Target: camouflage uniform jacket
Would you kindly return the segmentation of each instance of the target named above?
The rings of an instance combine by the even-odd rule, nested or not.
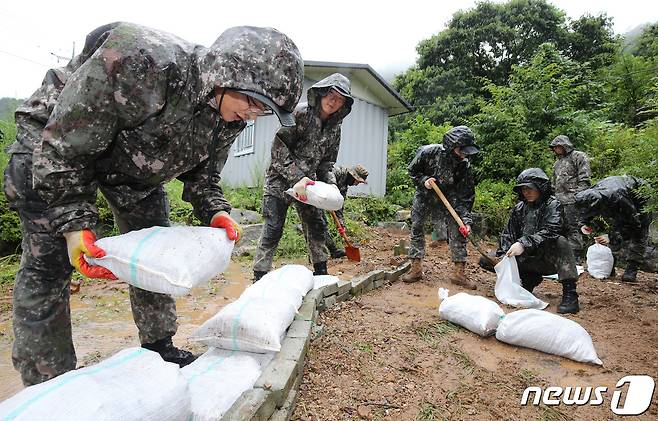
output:
[[[586,153],[574,150],[572,145],[568,138],[562,136],[550,145],[552,146],[563,146],[565,150],[566,154],[558,158],[554,165],[552,181],[557,199],[564,205],[575,203],[575,194],[590,187],[590,183],[591,173],[589,165],[589,161]]]
[[[348,187],[353,184],[347,182],[354,180],[349,172],[347,167],[337,166],[333,169],[333,173],[336,180],[336,184],[340,192],[344,199],[347,199]]]
[[[523,199],[522,194],[516,189],[520,200],[513,208],[507,225],[501,234],[497,254],[502,255],[516,242],[520,242],[524,247],[526,252],[530,255],[542,253],[539,248],[546,245],[548,241],[555,240],[564,233],[563,213],[561,203],[551,193],[550,181],[543,171],[534,173],[532,171],[537,169],[531,169],[523,171],[517,182],[531,182],[537,187],[541,194],[540,198],[534,203],[529,203]]]
[[[47,214],[56,233],[91,228],[96,222],[95,194],[98,186],[122,209],[129,209],[159,186],[175,177],[184,182],[183,199],[193,204],[196,216],[207,225],[216,211],[231,209],[218,185],[220,174],[232,142],[246,124],[240,121],[227,123],[220,119],[213,98],[214,87],[219,86],[256,91],[274,98],[283,94],[276,91],[282,83],[270,85],[265,80],[283,82],[284,88],[301,93],[301,80],[286,81],[287,75],[274,73],[269,62],[279,49],[265,36],[249,47],[234,41],[261,28],[244,27],[226,30],[209,49],[186,41],[167,33],[128,23],[114,23],[98,28],[88,36],[83,52],[65,68],[50,70],[41,88],[16,111],[16,119],[29,127],[10,149],[11,153],[33,153],[33,170],[34,188],[49,205]],[[260,58],[255,65],[239,61],[239,54],[254,48],[258,49]],[[46,123],[42,138],[39,129]]]
[[[333,167],[337,158],[340,144],[342,120],[351,112],[351,101],[346,101],[344,106],[333,114],[328,120],[323,123],[320,118],[320,110],[321,90],[326,88],[328,79],[335,78],[335,74],[314,84],[307,92],[307,103],[300,103],[294,112],[296,127],[282,127],[277,133],[273,141],[271,152],[271,162],[267,171],[264,189],[265,193],[278,197],[284,198],[286,190],[290,188],[305,176],[313,180],[317,180],[336,185],[336,179],[333,173]],[[343,76],[339,75],[342,79],[335,80],[334,84],[339,85],[349,81]]]
[[[636,189],[646,183],[643,179],[631,176],[612,176],[603,179],[590,188],[581,192],[576,195],[576,205],[580,211],[583,224],[590,224],[595,216],[599,216],[612,220],[614,227],[619,230],[624,237],[632,237],[634,232],[638,231],[643,224],[642,208],[646,205],[646,200],[637,194]]]
[[[467,160],[460,160],[453,154],[452,150],[448,150],[441,144],[433,144],[420,147],[408,168],[409,174],[416,185],[417,193],[428,201],[430,196],[437,196],[434,191],[424,186],[425,181],[431,177],[435,178],[437,184],[462,220],[465,224],[469,225],[473,223],[471,213],[475,198],[475,185],[473,173]],[[439,206],[444,206],[439,200]]]

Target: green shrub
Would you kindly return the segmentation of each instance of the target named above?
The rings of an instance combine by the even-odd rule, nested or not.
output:
[[[485,234],[497,237],[506,226],[512,206],[517,202],[518,198],[512,189],[515,184],[513,180],[508,182],[504,182],[489,180],[484,180],[476,186],[476,198],[473,210],[483,216],[483,223],[486,228]]]

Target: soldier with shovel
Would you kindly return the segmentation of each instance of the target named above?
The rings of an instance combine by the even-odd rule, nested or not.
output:
[[[468,157],[479,153],[479,149],[474,142],[475,138],[471,129],[465,126],[456,126],[444,135],[442,144],[434,144],[421,147],[408,167],[410,175],[417,187],[412,207],[411,217],[412,223],[409,255],[412,260],[411,270],[401,278],[404,282],[411,283],[422,279],[422,262],[425,252],[425,240],[424,225],[428,218],[436,219],[436,215],[442,214],[448,225],[448,239],[455,270],[450,278],[452,284],[475,290],[475,285],[466,278],[465,269],[467,253],[466,246],[467,241],[466,237],[470,234],[472,221],[471,212],[475,197],[475,183]],[[433,191],[433,182],[439,187],[465,225],[461,227],[447,214],[448,210]]]

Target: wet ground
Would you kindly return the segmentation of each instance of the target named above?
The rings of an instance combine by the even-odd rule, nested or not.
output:
[[[607,386],[611,392],[619,378],[631,374],[648,374],[658,381],[658,275],[641,273],[637,285],[598,281],[585,274],[579,282],[582,312],[570,317],[589,331],[604,366],[598,367],[500,343],[493,338],[481,338],[465,330],[452,328],[438,319],[438,287],[447,287],[452,295],[458,291],[446,281],[451,269],[447,247],[440,243],[437,248],[428,248],[425,280],[415,284],[397,283],[340,305],[322,314],[319,322],[325,326],[324,334],[311,344],[294,420],[327,420],[388,419],[392,420],[491,419],[527,420],[613,419],[608,394],[603,405],[577,408],[560,406],[520,407],[519,402],[523,389],[528,386]],[[79,365],[92,364],[128,346],[138,345],[137,331],[132,320],[126,285],[122,283],[93,282],[83,286],[81,292],[72,298],[73,330]],[[186,340],[196,327],[238,296],[251,281],[251,260],[240,259],[233,262],[223,276],[177,300],[180,328],[174,340],[176,344],[199,352],[203,348]],[[378,268],[386,269],[399,265],[404,259],[392,255],[393,246],[409,235],[393,231],[375,230],[371,243],[361,246],[362,262],[355,264],[344,259],[330,262],[329,272],[345,280]],[[0,400],[5,399],[22,388],[18,374],[11,365],[11,314],[0,312]],[[479,283],[477,294],[492,297],[495,275],[478,269],[474,250],[470,249],[469,275]],[[559,284],[546,280],[536,291],[539,298],[551,303],[547,310],[553,312],[561,296]],[[656,391],[651,409],[639,419],[658,419],[658,395]]]
[[[567,317],[581,324],[591,335],[603,367],[579,363],[564,358],[501,343],[492,337],[482,338],[463,329],[456,329],[438,318],[438,287],[449,288],[451,295],[460,291],[447,281],[452,267],[445,243],[428,249],[424,280],[414,284],[397,283],[342,304],[321,314],[319,322],[325,326],[324,335],[312,343],[293,420],[491,420],[595,420],[618,419],[610,409],[611,395],[618,380],[627,375],[646,374],[658,382],[658,274],[639,273],[637,285],[599,281],[584,274],[579,281],[581,312]],[[601,406],[520,406],[522,391],[529,386],[593,386],[607,386],[608,391]],[[478,292],[467,291],[492,298],[496,276],[477,267],[475,251],[469,248],[468,275],[479,284]],[[370,251],[366,255],[384,265],[390,261],[392,253],[387,251],[405,235],[381,232],[377,244],[381,252]],[[561,286],[555,281],[544,281],[535,291],[538,297],[551,304],[546,310],[554,313],[561,296]],[[658,392],[654,392],[653,404],[644,415],[625,419],[658,420]],[[503,306],[506,313],[515,309]]]

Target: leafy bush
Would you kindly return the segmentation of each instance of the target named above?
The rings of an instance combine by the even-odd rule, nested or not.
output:
[[[518,198],[512,189],[515,184],[514,179],[507,182],[488,180],[484,180],[476,186],[476,198],[473,211],[483,215],[483,225],[486,227],[485,234],[494,236],[498,236],[506,226],[508,221],[511,208],[517,202]]]

